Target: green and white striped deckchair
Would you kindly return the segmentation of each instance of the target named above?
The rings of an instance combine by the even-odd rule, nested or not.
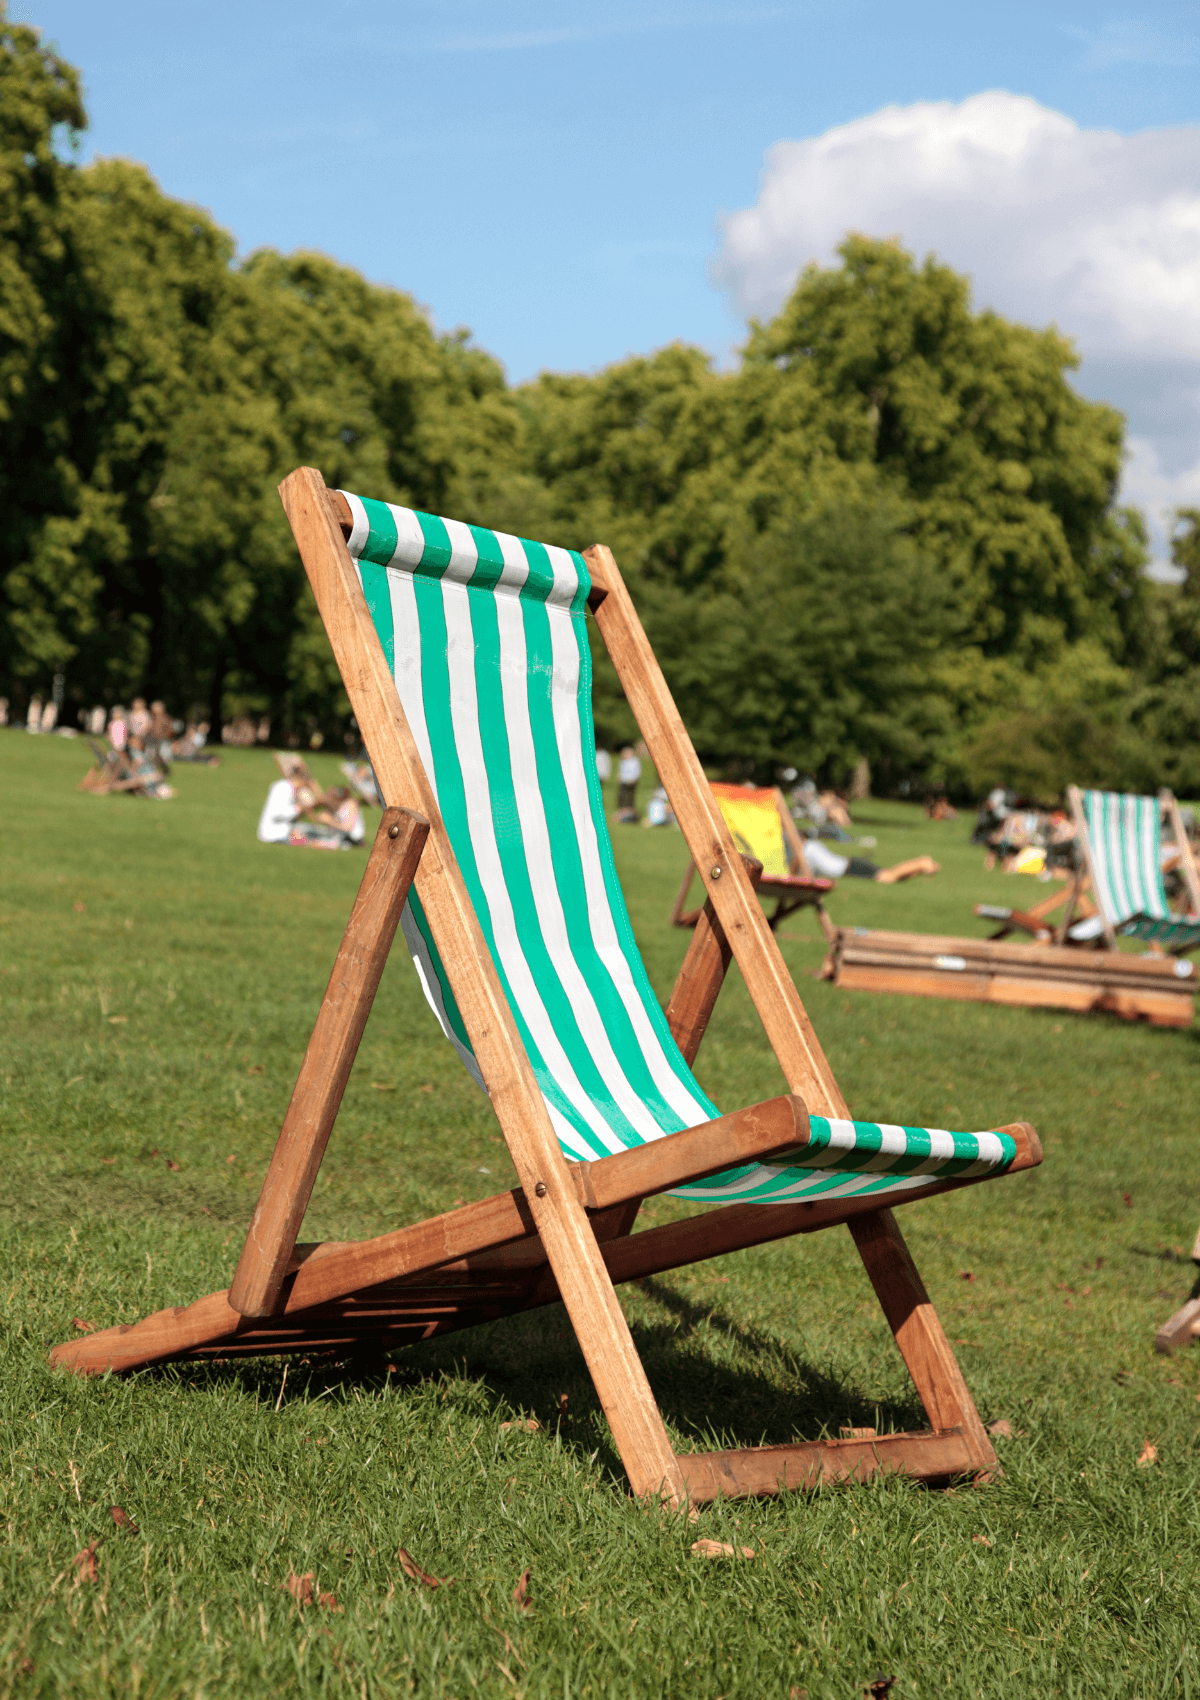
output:
[[[1200,917],[1191,852],[1173,796],[1167,791],[1156,797],[1072,789],[1070,796],[1094,898],[1111,942],[1115,933],[1162,945],[1172,955],[1182,955],[1200,946]],[[1194,910],[1191,914],[1172,913],[1162,879],[1162,817],[1165,810],[1170,816]]]
[[[971,1134],[850,1118],[608,550],[598,546],[585,555],[326,489],[319,473],[301,468],[280,486],[285,506],[387,808],[232,1287],[188,1308],[55,1349],[60,1361],[93,1370],[197,1353],[305,1348],[350,1338],[392,1343],[563,1299],[635,1492],[679,1503],[897,1467],[926,1478],[991,1469],[994,1455],[889,1206],[1033,1166],[1042,1159],[1035,1132],[1023,1122]],[[839,1223],[848,1225],[930,1418],[930,1432],[676,1457],[614,1294],[614,1284],[730,1250]],[[376,1239],[298,1251],[296,1236],[387,950],[399,921],[438,1024],[493,1105],[522,1187]],[[592,610],[709,895],[665,1014],[642,966],[615,871],[594,757],[587,613]],[[791,1092],[722,1117],[690,1069],[731,955],[738,962]],[[699,1215],[631,1234],[640,1199],[664,1191],[703,1205]]]
[[[596,766],[586,605],[592,582],[582,555],[344,493],[355,522],[347,545],[468,892],[565,1157],[588,1161],[715,1119],[721,1113],[699,1087],[668,1027],[637,950],[613,860]],[[944,1177],[1004,1172],[1017,1153],[1012,1138],[999,1132],[961,1133],[812,1116],[809,1147],[797,1163],[745,1165],[674,1190],[674,1195],[712,1202],[776,1203],[809,1198],[879,1196],[924,1189]],[[401,923],[427,997],[447,1038],[480,1086],[483,1080],[418,896],[411,896]]]

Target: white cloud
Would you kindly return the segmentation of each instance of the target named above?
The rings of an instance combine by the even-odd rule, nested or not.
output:
[[[993,90],[962,101],[891,107],[808,140],[778,142],[768,152],[757,204],[725,216],[713,276],[742,314],[767,316],[779,307],[808,260],[829,264],[847,230],[900,238],[919,255],[930,251],[973,278],[976,302],[1033,325],[1053,323],[1075,340],[1085,363],[1077,381],[1085,393],[1111,401],[1129,415],[1131,459],[1124,493],[1142,492],[1161,540],[1161,509],[1194,498],[1200,429],[1200,126],[1180,126],[1129,136],[1081,127],[1030,98]]]

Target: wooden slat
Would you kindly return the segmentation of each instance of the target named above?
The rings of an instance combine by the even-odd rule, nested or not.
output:
[[[840,928],[839,947],[847,961],[883,965],[916,961],[920,965],[932,966],[939,955],[965,959],[969,969],[984,971],[993,965],[1013,973],[1061,975],[1075,978],[1125,976],[1132,982],[1153,989],[1156,982],[1186,983],[1193,975],[1179,972],[1173,960],[1117,950],[1084,951],[1035,942],[1007,943],[956,936],[917,934],[881,929]]]
[[[731,959],[731,948],[710,899],[698,915],[692,940],[686,953],[665,1012],[667,1023],[689,1067],[693,1064],[711,1016]],[[762,865],[754,858],[742,855],[751,886],[757,888],[762,875]],[[690,881],[690,874],[680,894],[681,902]]]
[[[845,1118],[845,1104],[692,746],[610,550],[598,544],[584,553],[595,582],[605,585],[605,593],[594,610],[597,623],[692,855],[791,1091],[802,1097],[812,1112]]]
[[[230,1290],[229,1303],[246,1317],[266,1317],[276,1308],[291,1256],[428,831],[428,821],[401,808],[385,809],[306,1052]]]
[[[976,1001],[1008,1006],[1059,1009],[1079,1013],[1106,1013],[1163,1027],[1188,1027],[1194,1018],[1192,994],[1164,995],[1073,985],[1033,979],[1008,980],[1001,976],[935,975],[903,970],[859,968],[850,966],[834,977],[839,989],[854,989],[964,1001]]]
[[[903,1433],[867,1438],[834,1439],[788,1445],[680,1455],[679,1461],[692,1503],[703,1504],[720,1497],[727,1499],[770,1496],[786,1490],[809,1489],[840,1480],[864,1481],[881,1472],[897,1472],[922,1480],[939,1480],[973,1472],[978,1468],[971,1443],[959,1428],[936,1433]]]
[[[430,820],[430,835],[414,882],[504,1135],[620,1453],[636,1496],[659,1493],[678,1500],[683,1488],[663,1422],[584,1211],[579,1201],[454,857],[448,837],[374,629],[343,534],[338,509],[329,501],[320,472],[300,467],[279,488],[336,659],[386,803],[411,809]]]

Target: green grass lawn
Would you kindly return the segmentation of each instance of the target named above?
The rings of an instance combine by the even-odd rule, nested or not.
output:
[[[812,977],[824,952],[811,914],[785,922],[783,948],[855,1115],[972,1130],[1028,1118],[1046,1147],[1041,1170],[906,1208],[900,1218],[984,1418],[1010,1422],[999,1483],[938,1493],[898,1480],[706,1509],[692,1526],[632,1504],[564,1312],[554,1307],[364,1364],[262,1359],[159,1369],[91,1382],[49,1369],[46,1351],[82,1322],[107,1327],[227,1284],[365,859],[261,846],[253,831],[274,767],[263,752],[226,752],[220,769],[176,769],[179,797],[164,804],[78,793],[85,746],[0,732],[0,1151],[3,1457],[0,1574],[0,1695],[547,1696],[852,1697],[877,1670],[897,1679],[892,1696],[1200,1696],[1200,1354],[1156,1358],[1152,1333],[1190,1290],[1187,1254],[1200,1214],[1197,1034],[1130,1027],[1111,1019],[835,991]],[[918,1427],[923,1418],[847,1233],[834,1229],[620,1290],[671,1433],[682,1446],[811,1438],[847,1422]],[[514,1183],[488,1107],[439,1036],[401,948],[386,973],[305,1225],[304,1238],[361,1237]],[[929,850],[944,871],[896,888],[843,880],[829,905],[836,921],[977,934],[973,901],[1034,902],[1047,888],[983,871],[966,821],[931,825],[915,807],[867,802],[857,812],[881,862]],[[686,854],[676,831],[616,830],[617,861],[654,986],[665,1000],[688,938],[666,922]],[[698,1060],[701,1083],[728,1110],[780,1091],[781,1078],[734,973]],[[754,1559],[706,1560],[689,1551],[698,1535],[754,1548]],[[282,1585],[308,1572],[337,1605],[301,1607]],[[454,1585],[428,1588],[402,1571],[399,1548]],[[687,1207],[657,1200],[640,1219],[647,1226]],[[511,1598],[524,1569],[531,1568],[531,1610]],[[96,1539],[94,1581],[72,1560]]]

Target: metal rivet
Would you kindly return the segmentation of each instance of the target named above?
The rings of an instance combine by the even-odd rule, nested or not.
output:
[[[540,1198],[546,1195],[547,1189],[544,1182],[538,1181],[535,1186],[535,1195]]]
[[[400,829],[398,825],[394,824],[389,829],[388,835],[390,839],[396,839],[399,835]]]
[[[714,880],[718,880],[721,876],[722,870],[719,865],[714,865],[710,871],[710,877]]]

